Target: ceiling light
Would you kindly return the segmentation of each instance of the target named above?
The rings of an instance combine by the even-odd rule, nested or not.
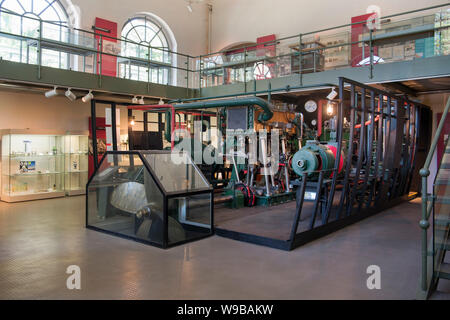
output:
[[[163,99],[161,98],[159,101],[159,105],[164,105],[165,103]]]
[[[137,96],[134,96],[132,99],[132,103],[134,104],[138,104],[138,100]]]
[[[94,97],[93,93],[92,95],[92,90],[90,90],[88,94],[83,97],[82,100],[85,103],[91,101]]]
[[[57,88],[55,85],[54,89],[49,91],[45,92],[45,97],[50,98],[58,95],[59,94],[57,90]]]
[[[330,100],[327,105],[327,113],[329,116],[333,115],[334,111],[334,107],[332,102]]]
[[[140,100],[139,98],[139,104],[144,105],[145,103],[143,95]]]
[[[77,96],[72,92],[70,88],[67,88],[69,89],[65,92],[65,96],[71,101],[75,101],[77,98]]]
[[[334,87],[333,87],[331,92],[330,93],[327,97],[328,100],[333,100],[337,97],[338,93],[336,92]]]

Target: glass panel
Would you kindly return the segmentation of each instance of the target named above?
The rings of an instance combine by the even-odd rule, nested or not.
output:
[[[156,175],[156,178],[160,181],[166,192],[170,192],[189,191],[201,189],[209,189],[209,185],[204,179],[196,166],[193,165],[192,160],[189,155],[185,152],[172,156],[172,153],[168,152],[169,153],[148,153],[144,155],[146,159]]]
[[[162,245],[163,239],[163,196],[156,184],[144,166],[138,155],[108,155],[91,182],[88,189],[88,225],[104,230],[135,238],[152,242]]]
[[[2,195],[9,196],[23,196],[35,194],[40,194],[56,192],[62,192],[64,187],[63,183],[64,161],[62,136],[32,135],[21,135],[9,135],[3,136],[2,157]]]
[[[88,181],[88,136],[69,135],[71,136],[65,136],[65,143],[64,147],[65,157],[65,190],[67,191],[84,190]]]
[[[434,224],[433,222],[434,230],[433,234],[434,236],[434,271],[440,271],[441,266],[449,240],[450,226],[450,186],[448,182],[450,179],[450,143],[447,143],[446,149],[443,155],[441,163],[434,185],[434,195],[436,198],[434,206]]]
[[[178,242],[190,240],[209,234],[211,231],[211,193],[170,199],[168,203],[169,216],[168,227],[168,236],[169,244],[174,244]]]

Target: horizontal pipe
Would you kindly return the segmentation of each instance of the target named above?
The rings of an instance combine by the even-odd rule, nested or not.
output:
[[[258,121],[262,122],[270,120],[273,116],[273,113],[271,109],[271,105],[266,101],[260,98],[256,97],[244,97],[246,98],[230,99],[219,100],[205,101],[199,101],[190,103],[178,104],[174,105],[175,110],[184,110],[216,108],[226,107],[249,106],[259,106],[264,112],[258,117]]]

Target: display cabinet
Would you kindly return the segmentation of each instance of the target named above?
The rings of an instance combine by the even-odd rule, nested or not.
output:
[[[213,189],[206,179],[187,153],[180,153],[173,157],[171,151],[108,151],[103,158],[98,168],[88,183],[87,192],[86,222],[88,228],[147,243],[159,247],[165,248],[196,240],[212,235],[213,229]]]
[[[2,130],[1,133],[1,201],[14,202],[59,197],[64,196],[64,136],[58,133],[46,134],[34,134],[26,130]]]
[[[64,188],[67,195],[71,196],[84,194],[86,190],[86,185],[88,181],[88,149],[89,145],[88,136],[88,132],[84,133],[74,134],[68,134],[64,136]]]

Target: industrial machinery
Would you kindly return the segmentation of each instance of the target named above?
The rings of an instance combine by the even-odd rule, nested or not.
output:
[[[345,78],[339,78],[339,90],[333,87],[329,93],[307,97],[307,101],[294,105],[274,103],[269,92],[267,100],[252,96],[242,98],[203,100],[159,106],[140,106],[155,110],[165,116],[164,135],[170,150],[164,151],[170,154],[184,153],[183,146],[194,146],[194,151],[188,157],[194,166],[169,167],[167,160],[157,167],[148,155],[137,152],[151,179],[143,179],[133,171],[137,164],[119,165],[106,155],[89,187],[89,226],[139,239],[147,235],[145,241],[163,240],[162,246],[189,241],[213,232],[212,215],[206,216],[215,204],[223,203],[230,208],[280,205],[295,199],[280,209],[249,210],[252,214],[242,214],[242,219],[214,227],[215,233],[230,238],[289,250],[394,205],[417,194],[417,174],[415,168],[420,167],[426,148],[429,133],[421,122],[431,118],[429,108],[421,104]],[[160,191],[163,205],[155,206],[150,198],[159,193],[148,193],[146,184],[153,179]],[[178,115],[183,113],[192,115],[187,121],[199,120],[200,126],[184,123]],[[227,211],[223,220],[240,219],[239,211]],[[105,176],[109,167],[115,168],[111,177],[102,182],[100,177]],[[200,179],[185,175],[193,168],[200,174]],[[177,135],[175,128],[189,128],[185,134]],[[155,231],[162,220],[162,239]],[[207,163],[203,158],[207,154],[217,162]],[[217,128],[215,138],[207,132],[209,128]],[[129,171],[132,179],[123,177],[123,171]],[[132,197],[123,196],[130,193],[140,193]],[[104,212],[109,220],[103,224]],[[133,218],[124,222],[124,215]],[[196,184],[202,180],[203,188]],[[166,182],[173,187],[166,188]]]

